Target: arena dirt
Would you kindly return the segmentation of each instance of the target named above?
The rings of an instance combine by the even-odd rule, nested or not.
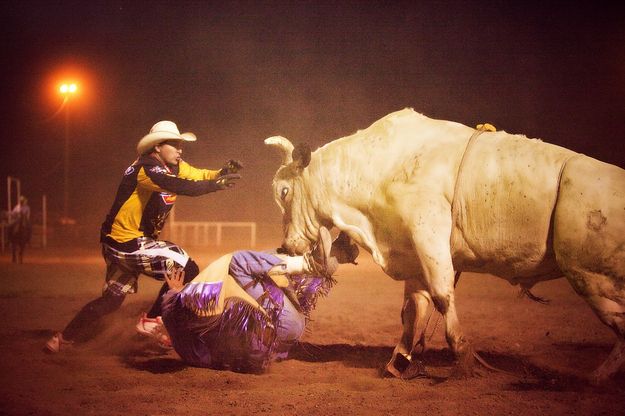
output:
[[[625,413],[625,373],[621,372],[609,385],[599,388],[586,385],[582,377],[602,362],[610,351],[615,336],[602,325],[564,279],[539,284],[533,292],[552,301],[545,306],[517,296],[519,289],[489,275],[464,274],[458,285],[457,302],[461,324],[476,349],[491,363],[507,373],[480,370],[471,378],[453,378],[453,359],[444,341],[443,326],[434,314],[428,332],[429,347],[424,357],[430,377],[406,381],[382,377],[381,370],[389,358],[401,331],[402,284],[384,275],[367,254],[360,257],[358,266],[341,266],[336,276],[339,283],[326,298],[321,299],[305,337],[286,361],[274,363],[266,374],[254,375],[187,367],[174,352],[163,351],[133,332],[137,316],[151,304],[160,284],[142,276],[139,294],[129,297],[122,308],[93,331],[99,334],[88,343],[56,355],[45,354],[41,348],[54,331],[62,328],[81,306],[99,293],[105,267],[97,252],[29,252],[23,265],[13,265],[5,255],[0,262],[0,311],[2,318],[0,333],[0,415],[238,415],[261,414],[300,415],[403,415],[411,414],[458,415],[612,415]],[[214,250],[194,254],[202,267],[222,253]]]

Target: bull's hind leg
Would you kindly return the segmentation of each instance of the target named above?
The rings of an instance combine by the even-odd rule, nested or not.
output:
[[[625,363],[625,290],[614,282],[613,278],[593,273],[573,273],[569,272],[567,276],[575,291],[586,300],[600,320],[614,331],[617,337],[617,341],[607,359],[595,370],[589,376],[590,383],[600,384],[606,381],[620,369]]]
[[[415,279],[405,281],[404,294],[404,302],[401,313],[403,332],[400,340],[393,352],[392,358],[386,366],[386,370],[395,377],[404,378],[413,378],[419,376],[425,375],[425,369],[418,357],[425,349],[425,331],[429,320],[428,311],[431,301],[429,294],[425,291],[421,284]]]
[[[605,362],[590,375],[589,379],[591,383],[597,385],[601,384],[610,378],[614,374],[618,372],[625,362],[625,341],[623,338],[619,338],[613,349]]]
[[[587,273],[582,281],[575,279],[569,279],[576,291],[587,301],[600,320],[614,331],[617,337],[617,341],[611,352],[605,361],[595,370],[590,374],[589,379],[592,384],[600,384],[606,381],[617,372],[625,363],[625,291],[615,285],[611,278],[605,276]],[[617,298],[619,302],[615,301]]]
[[[578,156],[568,161],[562,173],[559,192],[554,214],[554,250],[558,264],[577,293],[589,304],[600,320],[614,331],[618,339],[614,348],[605,362],[591,374],[591,382],[598,383],[605,381],[622,367],[625,360],[625,170],[582,156]]]

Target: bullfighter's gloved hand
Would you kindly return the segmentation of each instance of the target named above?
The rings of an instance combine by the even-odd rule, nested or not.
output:
[[[239,172],[243,167],[243,165],[237,160],[231,159],[221,168],[220,173],[220,175],[234,174]]]
[[[235,185],[235,181],[241,178],[241,174],[228,174],[220,176],[216,181],[216,184],[218,188],[218,189],[222,190],[230,188],[234,186]]]

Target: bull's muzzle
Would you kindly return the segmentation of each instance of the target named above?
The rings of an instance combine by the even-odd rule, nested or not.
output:
[[[311,250],[311,244],[307,240],[297,239],[289,239],[287,238],[282,245],[283,250],[290,255],[301,255]]]

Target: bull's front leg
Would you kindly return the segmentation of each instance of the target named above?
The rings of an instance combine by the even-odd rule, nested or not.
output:
[[[425,375],[425,369],[419,356],[425,349],[425,333],[429,319],[428,312],[431,301],[429,294],[425,291],[423,286],[417,279],[410,279],[405,282],[404,293],[404,301],[401,313],[403,332],[401,337],[393,352],[391,359],[386,366],[386,370],[395,377],[407,379]]]
[[[458,375],[462,376],[471,374],[475,360],[472,348],[464,336],[458,320],[455,302],[455,273],[452,262],[450,242],[451,226],[451,216],[444,201],[439,204],[434,201],[430,201],[430,205],[424,211],[428,214],[417,217],[411,228],[414,247],[416,251],[416,256],[421,268],[421,275],[435,307],[443,316],[445,324],[445,334],[447,342],[455,356],[457,361],[456,371]]]
[[[456,359],[456,375],[462,377],[472,375],[475,362],[475,355],[472,347],[465,337],[460,327],[457,315],[455,304],[454,291],[449,292],[441,292],[436,295],[432,295],[434,304],[438,311],[443,315],[445,323],[445,332],[446,340],[452,351]]]

